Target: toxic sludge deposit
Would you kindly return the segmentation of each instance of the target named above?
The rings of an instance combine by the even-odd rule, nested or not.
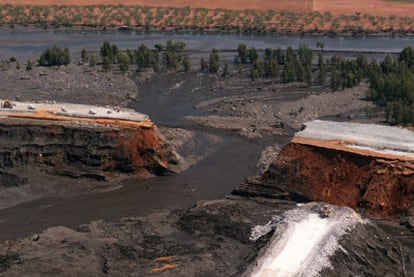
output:
[[[326,267],[332,267],[328,259],[337,249],[341,247],[338,241],[340,237],[354,228],[356,224],[363,224],[364,220],[356,213],[351,209],[344,207],[340,207],[318,203],[310,203],[288,211],[279,216],[277,216],[265,226],[256,226],[253,230],[251,239],[256,240],[261,236],[275,228],[275,232],[273,238],[269,243],[267,249],[263,251],[263,255],[258,259],[257,264],[250,272],[246,272],[245,276],[263,277],[272,276],[288,277],[289,276],[317,276],[320,271]]]

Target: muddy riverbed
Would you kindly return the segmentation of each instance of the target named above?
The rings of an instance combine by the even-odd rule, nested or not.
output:
[[[34,170],[25,170],[23,175],[29,180],[25,185],[13,188],[3,188],[0,194],[6,208],[0,210],[2,230],[0,239],[10,239],[28,235],[48,227],[57,225],[74,226],[98,219],[115,220],[123,216],[144,215],[152,211],[191,206],[196,200],[221,198],[228,194],[247,177],[256,175],[265,167],[264,160],[268,163],[277,156],[277,150],[287,143],[294,129],[289,126],[298,127],[304,120],[362,109],[371,104],[361,99],[365,96],[366,86],[360,86],[349,91],[337,92],[333,98],[322,88],[307,88],[298,84],[286,87],[269,81],[250,82],[248,72],[236,73],[237,67],[231,67],[229,77],[198,73],[195,69],[189,73],[161,73],[155,74],[150,72],[122,74],[116,73],[106,73],[80,65],[70,65],[69,67],[53,68],[36,67],[30,72],[12,67],[6,69],[1,76],[2,80],[1,97],[11,99],[17,97],[21,100],[49,100],[127,106],[147,114],[159,126],[165,137],[175,145],[179,154],[183,157],[185,172],[172,176],[151,178],[146,180],[131,179],[100,182],[64,177],[53,177],[45,184],[45,175]],[[297,109],[302,109],[301,113],[297,114]]]

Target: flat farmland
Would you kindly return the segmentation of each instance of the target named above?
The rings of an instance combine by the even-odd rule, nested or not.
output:
[[[202,7],[212,9],[219,8],[241,10],[246,9],[269,10],[317,11],[322,12],[329,12],[333,14],[347,14],[364,13],[384,16],[391,15],[409,17],[413,16],[412,10],[414,7],[414,2],[383,1],[385,0],[338,0],[334,1],[328,0],[275,0],[271,1],[265,0],[229,0],[225,1],[213,0],[200,0],[196,1],[192,0],[122,0],[118,1],[108,0],[92,0],[88,1],[76,0],[61,0],[57,1],[47,0],[0,0],[0,4],[10,3],[14,5],[98,5],[102,4],[107,5],[113,4],[134,5],[169,7]]]

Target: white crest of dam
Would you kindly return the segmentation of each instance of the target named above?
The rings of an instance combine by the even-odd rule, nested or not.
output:
[[[414,132],[402,128],[373,124],[368,124],[326,121],[319,120],[315,120],[310,122],[305,123],[305,129],[295,134],[296,137],[321,140],[329,140],[348,141],[352,143],[348,147],[374,151],[375,152],[386,154],[399,155],[414,158]]]

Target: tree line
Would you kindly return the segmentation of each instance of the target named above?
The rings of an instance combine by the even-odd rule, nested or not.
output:
[[[370,73],[370,85],[369,98],[382,106],[386,106],[386,120],[391,124],[414,124],[414,49],[411,47],[405,47],[397,57],[392,57],[388,55],[385,58],[381,63],[374,65]]]
[[[306,45],[302,45],[296,50],[289,46],[285,50],[268,48],[261,53],[253,47],[249,49],[244,43],[238,46],[233,62],[235,66],[244,67],[250,67],[249,75],[253,81],[259,78],[269,79],[286,84],[294,82],[298,82],[304,85],[328,86],[334,91],[350,88],[359,84],[363,81],[369,82],[368,98],[386,109],[386,121],[391,124],[414,124],[414,48],[406,47],[395,57],[388,55],[380,62],[374,60],[368,61],[365,56],[359,55],[355,58],[346,58],[335,56],[329,58],[325,57],[323,51],[324,45],[320,43],[316,47],[321,49],[316,58],[313,50]],[[152,49],[142,44],[135,50],[120,51],[116,45],[109,42],[104,42],[99,50],[100,61],[92,54],[83,49],[81,53],[81,62],[93,66],[100,62],[104,71],[108,71],[116,68],[123,72],[127,72],[133,65],[137,71],[151,69],[158,72],[162,64],[166,70],[189,72],[191,67],[190,59],[185,52],[185,43],[168,40],[165,44],[156,44]],[[55,66],[66,65],[71,62],[69,49],[54,46],[42,52],[38,61],[39,66]],[[218,50],[213,48],[210,52],[208,58],[200,57],[200,72],[216,74],[220,72],[223,77],[230,75],[228,63],[221,65]],[[30,61],[26,69],[30,70],[34,64]]]

